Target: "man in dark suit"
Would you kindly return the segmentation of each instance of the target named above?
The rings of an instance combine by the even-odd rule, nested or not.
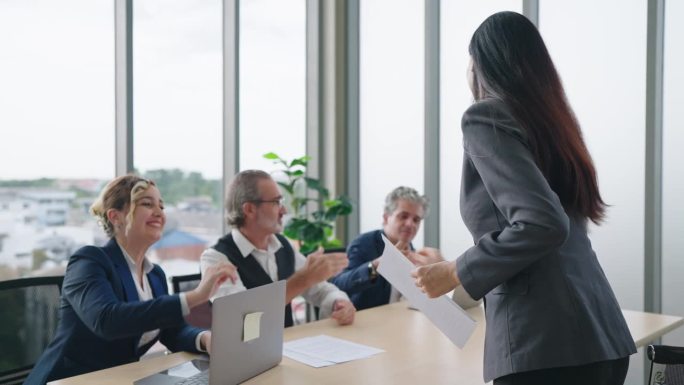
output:
[[[349,261],[348,267],[338,275],[332,279],[333,283],[348,294],[357,309],[364,309],[386,304],[398,300],[400,295],[383,277],[378,275],[377,271],[384,248],[383,234],[403,252],[417,266],[443,261],[440,251],[433,248],[424,248],[416,252],[411,242],[418,232],[420,225],[428,210],[428,201],[426,197],[421,195],[413,188],[401,186],[394,189],[386,196],[383,218],[383,228],[362,234],[351,243],[347,250]]]

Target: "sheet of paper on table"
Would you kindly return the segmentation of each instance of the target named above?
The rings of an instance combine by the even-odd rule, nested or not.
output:
[[[446,295],[434,299],[429,298],[418,288],[410,274],[416,267],[383,235],[385,246],[378,272],[404,296],[410,301],[411,306],[419,310],[459,348],[463,348],[474,331],[476,326],[476,321]]]
[[[302,338],[284,343],[283,355],[313,367],[323,367],[354,360],[363,359],[385,351],[383,350],[324,335]]]

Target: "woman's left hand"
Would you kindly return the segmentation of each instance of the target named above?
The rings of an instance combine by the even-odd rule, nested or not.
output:
[[[461,284],[457,272],[456,261],[444,261],[419,267],[410,274],[415,280],[415,285],[419,288],[431,298],[435,298],[445,294],[454,289]]]
[[[204,348],[209,356],[211,353],[211,331],[208,331],[201,334],[200,339],[200,346]]]

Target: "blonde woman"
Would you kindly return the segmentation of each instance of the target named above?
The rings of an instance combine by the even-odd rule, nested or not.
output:
[[[154,182],[130,174],[115,179],[106,186],[91,209],[111,239],[104,247],[87,246],[80,249],[70,258],[63,283],[59,325],[54,339],[43,354],[25,384],[41,384],[54,380],[136,361],[158,340],[172,351],[210,352],[211,332],[189,326],[183,320],[190,309],[208,300],[223,282],[236,279],[235,267],[227,263],[217,265],[205,272],[199,285],[195,290],[177,295],[168,295],[165,275],[159,266],[151,264],[145,255],[148,248],[161,237],[166,220],[163,200]]]

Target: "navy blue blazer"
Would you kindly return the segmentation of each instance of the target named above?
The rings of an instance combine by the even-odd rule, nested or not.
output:
[[[349,265],[338,275],[330,280],[336,286],[347,293],[357,310],[365,309],[382,305],[389,303],[391,291],[391,284],[383,277],[378,275],[375,280],[371,281],[367,264],[381,255],[384,250],[384,243],[382,239],[383,230],[376,230],[359,235],[350,245],[347,250],[347,254],[349,261]]]
[[[196,336],[203,330],[186,325],[178,295],[168,295],[165,274],[157,264],[147,276],[155,299],[139,302],[136,288],[128,265],[116,241],[112,239],[104,247],[86,246],[76,251],[69,261],[63,283],[60,310],[60,319],[54,339],[46,349],[24,384],[43,384],[50,381],[137,361],[155,343],[158,338],[139,348],[138,344],[142,333],[161,328],[158,339],[171,351],[186,351],[197,352],[195,344]]]

